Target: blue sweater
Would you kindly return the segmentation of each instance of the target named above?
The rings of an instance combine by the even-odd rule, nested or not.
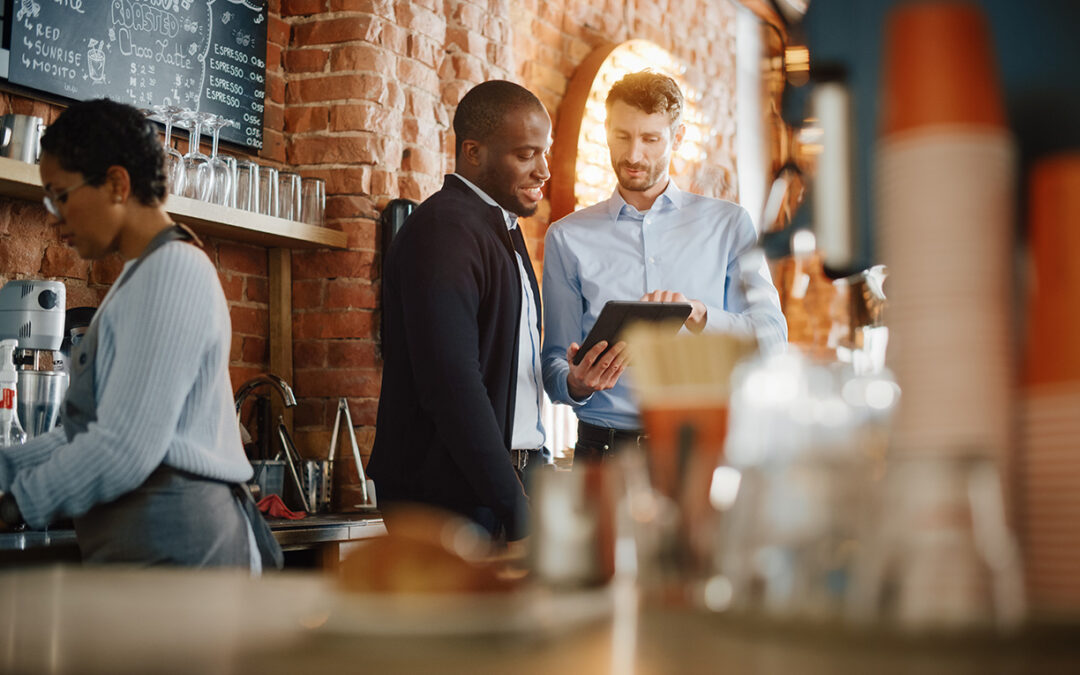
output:
[[[253,471],[243,452],[234,409],[228,367],[232,335],[228,307],[215,269],[204,253],[188,243],[170,242],[151,254],[122,288],[110,288],[107,303],[95,318],[99,331],[94,373],[98,420],[68,442],[61,427],[35,438],[22,446],[0,449],[0,491],[12,491],[27,523],[40,529],[59,516],[79,517],[96,504],[109,502],[139,487],[161,463],[198,475],[229,482],[247,481]]]

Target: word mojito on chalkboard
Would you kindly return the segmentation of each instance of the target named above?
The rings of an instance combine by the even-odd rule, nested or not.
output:
[[[222,130],[220,138],[261,149],[264,103],[267,8],[264,0],[15,0],[11,22],[11,45],[9,79],[14,84],[78,100],[106,97],[140,106],[169,105],[218,114],[239,124]]]

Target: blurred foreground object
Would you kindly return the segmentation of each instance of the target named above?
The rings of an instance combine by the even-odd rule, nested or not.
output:
[[[1015,146],[1007,128],[989,28],[983,12],[973,3],[924,2],[899,5],[887,18],[883,77],[881,133],[876,152],[877,218],[883,257],[890,267],[890,364],[904,393],[889,451],[891,482],[874,530],[887,538],[869,553],[888,557],[876,591],[891,599],[876,608],[877,620],[895,620],[907,630],[964,629],[986,626],[1014,627],[1024,614],[1023,591],[1004,513],[1000,470],[1013,444],[1013,342],[1011,330],[1013,281]]]
[[[1080,465],[1080,314],[1080,265],[1076,264],[1080,251],[1080,151],[1043,159],[1033,166],[1029,182],[1028,223],[1032,269],[1032,286],[1029,297],[1021,414],[1021,452],[1018,460],[1021,522],[1032,607],[1038,613],[1080,615]]]
[[[734,502],[724,516],[720,566],[712,585],[728,589],[724,594],[712,596],[711,609],[730,609],[782,619],[834,620],[843,616],[860,556],[864,555],[869,512],[882,470],[892,415],[900,393],[889,372],[859,376],[849,363],[811,361],[794,348],[784,355],[756,358],[739,365],[733,374],[729,432],[726,447],[727,469],[739,477]]]
[[[702,588],[712,570],[717,532],[716,510],[710,501],[716,468],[722,463],[727,429],[731,374],[737,363],[755,352],[754,343],[744,338],[716,333],[670,335],[669,331],[639,324],[628,332],[628,342],[634,345],[632,380],[648,439],[646,454],[630,452],[623,463],[630,515],[637,545],[639,573],[645,593],[656,592],[664,602],[701,602]]]
[[[891,461],[864,544],[850,602],[853,619],[914,632],[939,634],[943,630],[1017,630],[1026,613],[1019,549],[1007,524],[1001,479],[994,461],[977,450],[966,455],[959,452],[941,456],[906,457]]]
[[[896,455],[939,455],[975,447],[1000,461],[1011,444],[1012,343],[1009,323],[1013,293],[1013,193],[1015,149],[1007,129],[987,23],[980,9],[969,3],[925,2],[902,4],[889,15],[886,26],[881,133],[877,149],[878,228],[883,254],[890,270],[890,363],[904,392],[892,448]]]
[[[387,509],[388,535],[365,542],[342,562],[340,571],[342,587],[351,592],[408,593],[468,593],[509,591],[514,585],[500,576],[498,566],[491,561],[490,536],[481,528],[470,521],[454,514],[428,507],[416,506],[398,506]]]

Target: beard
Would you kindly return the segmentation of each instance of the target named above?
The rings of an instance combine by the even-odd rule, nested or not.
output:
[[[494,167],[490,167],[483,175],[483,184],[478,186],[486,193],[502,208],[520,217],[530,217],[538,210],[539,204],[528,205],[524,203],[513,189],[500,183],[505,181],[505,176]]]
[[[627,162],[620,162],[616,167],[616,176],[621,187],[626,190],[634,192],[645,192],[657,184],[663,176],[665,164],[659,161],[653,164],[631,164]],[[645,175],[636,177],[630,177],[624,172],[628,170],[645,171]]]

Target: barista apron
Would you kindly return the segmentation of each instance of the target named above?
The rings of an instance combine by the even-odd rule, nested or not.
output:
[[[249,523],[264,567],[280,568],[283,562],[281,550],[244,484],[230,484],[196,475],[161,464],[139,487],[111,502],[96,505],[74,521],[77,540],[85,563],[161,564],[191,566],[251,566]],[[62,421],[69,442],[97,419],[94,386],[95,361],[98,338],[97,321],[92,321],[79,344],[73,348],[71,363],[71,381],[65,397]],[[128,281],[146,258],[167,242],[195,240],[194,234],[180,226],[173,226],[158,234],[116,284],[113,294]],[[97,316],[112,296],[111,294],[97,310]]]

